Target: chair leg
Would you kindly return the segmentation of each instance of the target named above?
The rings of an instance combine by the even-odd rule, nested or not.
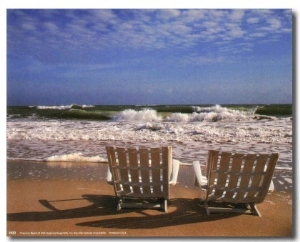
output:
[[[167,199],[164,199],[163,203],[164,211],[165,212],[167,213],[168,209]]]
[[[262,217],[259,211],[254,203],[251,203],[250,205],[251,209],[251,213],[260,217]]]
[[[207,215],[210,215],[210,212],[209,207],[207,202],[204,202],[205,207]]]
[[[122,199],[119,199],[118,204],[116,210],[119,211],[121,210],[122,206],[121,207],[122,201]]]

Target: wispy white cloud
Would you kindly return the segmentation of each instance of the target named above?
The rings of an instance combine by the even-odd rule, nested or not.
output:
[[[179,17],[181,14],[180,10],[174,9],[165,9],[157,11],[157,17],[158,19],[167,20],[173,19]]]
[[[200,9],[186,9],[182,10],[176,9],[146,10],[116,10],[106,9],[78,10],[36,10],[36,12],[23,10],[10,10],[8,26],[8,45],[17,49],[24,49],[24,45],[39,49],[60,47],[65,51],[86,49],[98,51],[108,48],[124,48],[128,49],[143,48],[149,49],[184,48],[191,51],[197,46],[209,43],[216,48],[221,48],[223,43],[227,45],[232,45],[231,48],[238,48],[236,44],[262,39],[266,42],[278,39],[280,34],[291,33],[291,12],[287,10],[278,14],[277,10],[246,10],[240,9],[226,10],[210,9],[206,10]],[[208,57],[199,62],[210,62]],[[248,46],[247,51],[251,51],[252,46]]]
[[[206,15],[207,15],[207,11],[205,10],[200,11],[196,9],[191,9],[187,10],[183,10],[181,16],[182,21],[185,23],[194,23],[199,21],[205,19]]]
[[[277,29],[281,28],[282,25],[280,20],[275,18],[271,18],[266,21],[270,24],[270,28],[275,29]]]
[[[259,22],[259,18],[257,17],[251,17],[246,20],[247,22],[252,24],[257,23]]]
[[[27,21],[29,22],[25,22],[22,24],[22,28],[26,31],[35,31],[36,29],[36,24],[32,21]]]
[[[232,10],[231,14],[229,14],[229,19],[234,20],[232,21],[237,21],[242,20],[245,14],[245,10],[241,10],[237,9],[239,10]]]

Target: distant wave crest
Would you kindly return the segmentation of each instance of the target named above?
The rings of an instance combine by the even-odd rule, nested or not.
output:
[[[38,106],[35,108],[42,110],[52,109],[53,110],[67,110],[78,107],[81,108],[95,107],[91,105],[82,105],[70,104],[72,105],[68,105],[52,106]],[[31,108],[34,108],[32,105]]]

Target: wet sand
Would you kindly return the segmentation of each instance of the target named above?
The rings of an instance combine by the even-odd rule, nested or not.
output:
[[[291,189],[286,190],[283,184],[274,180],[276,191],[268,194],[264,202],[257,205],[262,217],[250,215],[224,214],[213,214],[208,216],[201,205],[199,189],[193,186],[193,174],[190,166],[182,166],[179,173],[178,184],[171,187],[170,198],[168,206],[168,213],[155,209],[123,209],[117,213],[113,187],[107,184],[105,178],[107,164],[78,164],[70,166],[54,163],[50,164],[21,162],[8,162],[7,199],[7,236],[24,237],[96,237],[100,238],[119,237],[125,238],[132,237],[150,238],[155,237],[182,237],[186,238],[193,237],[205,238],[230,237],[265,237],[290,238],[294,237],[293,198]]]

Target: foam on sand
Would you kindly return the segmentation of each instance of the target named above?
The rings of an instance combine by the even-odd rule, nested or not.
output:
[[[47,158],[46,161],[50,162],[54,162],[54,161],[58,162],[62,161],[75,162],[106,162],[106,160],[97,155],[98,156],[90,156],[92,157],[85,156],[81,153],[73,153],[71,154],[55,155]]]

